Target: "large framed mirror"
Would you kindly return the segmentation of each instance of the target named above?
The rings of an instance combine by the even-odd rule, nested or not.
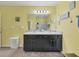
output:
[[[45,13],[44,9],[43,11],[38,10],[40,11],[36,10],[38,11],[35,11],[35,13],[28,14],[28,30],[33,31],[47,31],[50,27],[50,22],[49,24],[50,16],[50,15],[46,9],[46,12],[48,13]],[[44,13],[41,12],[43,12],[44,10]],[[33,12],[34,12],[34,11],[33,10]],[[37,12],[39,13],[36,13]]]

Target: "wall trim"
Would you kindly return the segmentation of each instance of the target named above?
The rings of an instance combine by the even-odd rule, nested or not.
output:
[[[1,49],[1,44],[0,47]]]
[[[2,45],[2,49],[4,47],[11,47],[8,45]]]
[[[2,45],[2,48],[10,48],[10,46],[8,45]],[[24,48],[21,46],[19,46],[19,48]]]

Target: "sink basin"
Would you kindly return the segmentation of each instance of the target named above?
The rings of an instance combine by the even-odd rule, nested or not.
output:
[[[28,35],[33,34],[33,35],[36,34],[41,34],[41,35],[45,34],[49,35],[47,34],[57,34],[58,35],[63,33],[61,32],[56,32],[58,31],[54,32],[46,31],[41,32],[38,31],[34,32],[26,32],[23,34],[30,34]]]

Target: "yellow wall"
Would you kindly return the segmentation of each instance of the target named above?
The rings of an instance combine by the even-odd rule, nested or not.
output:
[[[64,19],[66,20],[62,20],[61,19],[60,24],[61,25],[57,24],[57,28],[61,31],[63,32],[63,52],[66,53],[74,53],[78,55],[79,57],[79,45],[78,47],[79,43],[79,29],[77,25],[77,20],[76,16],[79,15],[79,2],[76,2],[76,8],[70,11],[70,18]],[[69,2],[65,1],[66,2],[61,2],[60,4],[56,6],[57,10],[57,17],[61,15],[63,12],[68,11],[69,11]],[[72,23],[69,22],[72,20]],[[56,17],[56,19],[57,19],[57,18]]]
[[[2,44],[4,47],[9,46],[9,38],[12,36],[20,36],[20,45],[22,48],[23,44],[23,33],[27,31],[28,31],[28,22],[27,24],[29,17],[28,19],[28,15],[27,14],[31,11],[35,9],[46,9],[50,11],[51,13],[50,18],[51,19],[47,21],[51,22],[51,29],[50,27],[51,31],[54,27],[55,26],[57,25],[57,28],[61,31],[63,32],[63,52],[66,53],[76,53],[79,57],[79,45],[78,47],[79,43],[79,32],[78,34],[79,30],[77,26],[77,20],[76,15],[78,15],[79,13],[79,2],[76,3],[76,8],[70,11],[70,18],[66,19],[67,20],[60,21],[60,26],[57,22],[57,24],[53,24],[53,20],[54,20],[58,19],[58,15],[59,17],[64,11],[68,11],[69,9],[68,4],[70,3],[68,2],[61,2],[60,4],[55,7],[50,6],[52,7],[43,7],[45,6],[41,7],[35,7],[29,6],[31,7],[16,6],[0,6],[0,10],[2,18]],[[32,17],[34,18],[31,19],[33,23],[33,29],[35,29],[36,21],[37,23],[36,18]],[[15,22],[15,16],[20,16],[21,18],[20,22],[19,23]],[[72,20],[72,23],[69,22]]]
[[[43,7],[45,6],[41,7],[39,7],[27,6],[29,7],[25,6],[27,7],[19,6],[0,6],[0,10],[2,18],[2,46],[4,47],[8,47],[10,43],[10,42],[9,38],[13,36],[19,36],[20,38],[20,47],[24,46],[23,45],[23,33],[27,31],[28,31],[28,22],[27,24],[28,20],[28,13],[35,9],[35,10],[38,9],[45,9],[50,11],[51,15],[52,17],[53,15],[52,19],[56,13],[56,7],[51,7],[53,6],[49,7]],[[15,22],[15,16],[20,16],[21,19],[20,22]],[[33,23],[33,27],[35,30],[35,26],[36,22],[35,18],[31,18],[31,19]]]

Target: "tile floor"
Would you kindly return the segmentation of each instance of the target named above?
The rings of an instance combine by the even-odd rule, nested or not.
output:
[[[0,57],[64,57],[64,55],[62,53],[58,52],[27,52],[23,51],[23,48],[14,49],[8,48],[0,48]]]

